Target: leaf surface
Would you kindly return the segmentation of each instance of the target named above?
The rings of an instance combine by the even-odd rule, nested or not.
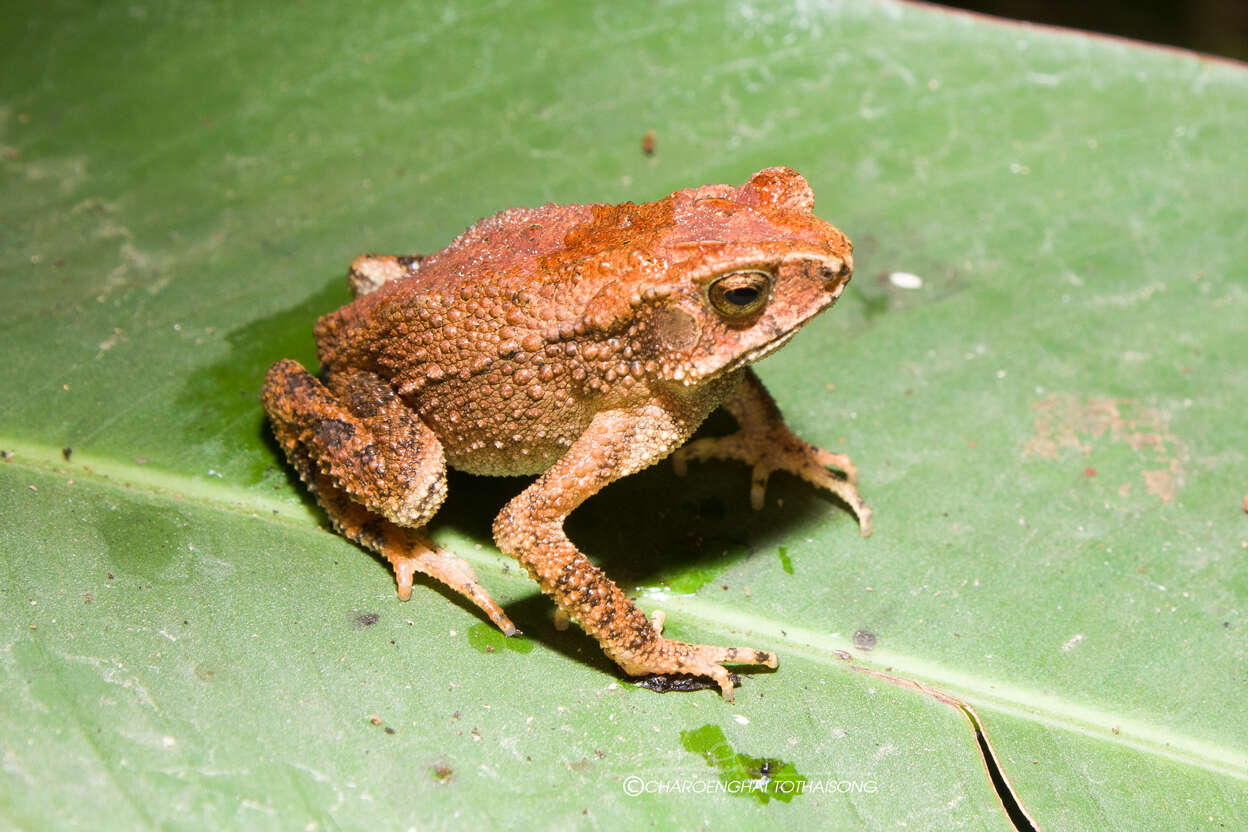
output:
[[[1248,74],[1230,62],[901,4],[562,4],[277,6],[173,1],[126,5],[54,4],[9,17],[0,31],[0,356],[0,492],[5,552],[0,593],[0,823],[20,828],[345,828],[519,824],[535,816],[554,827],[651,824],[1009,829],[964,715],[938,701],[853,671],[844,658],[954,694],[975,707],[1020,798],[1043,829],[1236,828],[1248,825],[1246,406]],[[469,560],[526,635],[506,642],[458,599],[426,583],[403,605],[383,564],[330,533],[269,439],[256,395],[265,367],[283,356],[314,364],[313,320],[346,301],[345,266],[360,251],[434,251],[479,217],[516,204],[655,199],[678,187],[743,179],[768,164],[790,164],[811,180],[820,213],[855,239],[857,275],[842,301],[758,369],[799,435],[855,458],[877,531],[863,540],[843,507],[783,475],[772,480],[766,512],[748,511],[748,472],[724,462],[694,466],[682,481],[664,464],[609,487],[569,519],[570,535],[678,637],[777,649],[780,669],[748,677],[731,706],[712,692],[658,695],[628,683],[580,631],[555,632],[547,600],[490,542],[491,517],[524,483],[454,475],[433,535]],[[763,801],[740,777],[762,763],[802,794]]]

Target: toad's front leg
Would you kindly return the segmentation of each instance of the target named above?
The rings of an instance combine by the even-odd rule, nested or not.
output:
[[[776,470],[787,471],[831,492],[846,502],[857,517],[862,536],[870,536],[872,528],[872,512],[856,489],[857,471],[848,456],[831,452],[807,443],[792,433],[784,422],[779,409],[752,369],[747,367],[737,388],[722,404],[739,423],[740,430],[727,436],[699,439],[683,447],[672,457],[676,473],[684,476],[688,460],[727,459],[738,460],[752,466],[751,504],[755,510],[763,508],[766,486],[771,473]],[[832,474],[829,467],[844,472],[844,479]]]
[[[681,674],[710,677],[718,683],[726,700],[733,699],[733,683],[724,663],[777,665],[775,653],[740,647],[729,648],[686,643],[663,638],[660,632],[616,585],[575,548],[563,531],[564,520],[578,505],[612,481],[645,468],[668,454],[696,427],[655,403],[634,409],[598,413],[586,431],[556,464],[504,508],[494,523],[495,539],[502,550],[517,558],[555,603],[601,644],[605,652],[630,675]]]

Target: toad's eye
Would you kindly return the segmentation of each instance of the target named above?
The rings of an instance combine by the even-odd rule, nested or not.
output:
[[[711,303],[718,313],[725,317],[737,319],[747,317],[761,310],[766,304],[769,298],[772,280],[770,273],[757,270],[731,272],[714,280],[708,287],[708,296]]]

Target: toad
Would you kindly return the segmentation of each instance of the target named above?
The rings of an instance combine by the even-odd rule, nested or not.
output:
[[[650,203],[559,205],[506,210],[471,227],[442,250],[427,256],[360,256],[348,270],[354,301],[320,319],[314,329],[321,369],[315,377],[292,359],[277,361],[265,376],[262,401],[280,446],[340,533],[385,557],[394,569],[400,599],[410,598],[414,573],[423,573],[465,595],[508,636],[518,631],[464,560],[434,544],[422,531],[446,497],[446,466],[479,475],[541,475],[500,511],[492,528],[499,549],[518,560],[560,611],[579,624],[627,674],[710,678],[731,701],[735,684],[724,664],[777,666],[774,652],[696,644],[663,638],[661,613],[649,618],[563,533],[564,518],[604,486],[673,455],[678,474],[692,461],[724,458],[751,467],[750,505],[761,510],[770,473],[785,470],[841,498],[856,515],[862,535],[870,534],[871,514],[855,487],[856,471],[849,458],[805,443],[788,429],[777,406],[749,365],[786,344],[801,327],[836,301],[852,275],[851,243],[840,230],[813,215],[813,190],[798,172],[777,166],[759,171],[742,186],[712,185],[682,190]],[[739,425],[731,435],[686,442],[710,412],[722,405]]]

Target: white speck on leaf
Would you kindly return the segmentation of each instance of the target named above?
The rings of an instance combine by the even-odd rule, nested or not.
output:
[[[888,278],[890,283],[894,286],[898,288],[910,290],[916,290],[922,288],[923,282],[921,277],[912,273],[907,272],[897,271],[889,274]]]

